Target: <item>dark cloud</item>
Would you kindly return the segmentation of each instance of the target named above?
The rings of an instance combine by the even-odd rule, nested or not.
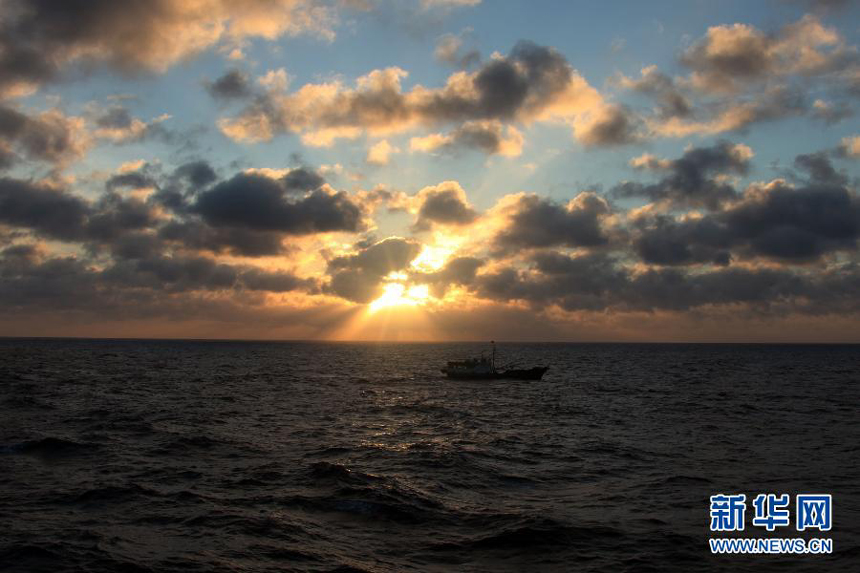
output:
[[[184,148],[189,148],[195,145],[194,140],[201,128],[195,128],[184,133],[169,129],[162,123],[170,117],[163,115],[148,122],[134,117],[128,109],[121,105],[113,105],[95,112],[93,122],[96,128],[91,132],[95,138],[112,142],[117,145],[140,143],[146,141],[155,141]]]
[[[860,200],[845,188],[824,183],[795,188],[776,183],[719,215],[719,219],[729,228],[733,235],[744,241],[744,252],[750,255],[759,255],[777,259],[798,260],[810,260],[835,250],[855,249],[860,232]]]
[[[14,149],[27,159],[60,164],[79,157],[85,151],[86,143],[79,125],[76,121],[65,116],[57,110],[51,110],[34,115],[29,115],[7,106],[0,105],[0,142],[5,142],[4,162],[9,166],[14,162],[16,155],[11,151]]]
[[[445,91],[436,94],[417,110],[424,117],[451,120],[490,119],[511,119],[523,111],[541,108],[567,87],[572,77],[572,70],[563,56],[552,48],[540,46],[532,42],[520,41],[513,48],[507,57],[494,59],[486,63],[477,71],[472,82],[477,94],[476,99],[465,99],[458,94]]]
[[[642,223],[633,240],[633,248],[648,263],[663,265],[681,265],[697,263],[727,264],[730,258],[748,258],[763,257],[779,261],[800,263],[816,260],[830,252],[855,250],[860,233],[860,199],[844,185],[844,179],[819,155],[798,156],[798,165],[810,171],[812,180],[802,187],[792,187],[778,180],[764,187],[754,187],[748,190],[741,199],[721,211],[699,218],[688,218],[680,221],[664,216]]]
[[[801,20],[785,26],[776,32],[768,34],[746,24],[723,25],[710,27],[705,37],[695,43],[681,55],[681,63],[693,71],[692,83],[700,89],[713,92],[728,92],[764,81],[770,81],[793,75],[814,77],[857,70],[860,60],[855,50],[845,45],[841,38],[812,15],[806,15]]]
[[[491,120],[489,121],[468,121],[444,136],[437,134],[426,137],[413,138],[411,144],[412,150],[433,151],[440,151],[450,154],[454,154],[464,149],[478,150],[489,155],[496,154],[511,156],[520,155],[523,142],[523,138],[520,132],[511,126],[506,127],[499,121]]]
[[[109,300],[99,288],[99,277],[97,272],[83,262],[73,257],[56,257],[44,260],[39,257],[7,256],[0,258],[0,300],[5,313],[51,311],[62,309],[85,309],[95,313],[105,308]]]
[[[269,271],[256,268],[249,268],[240,275],[241,283],[246,289],[251,290],[274,292],[284,292],[300,290],[305,291],[316,292],[318,288],[316,280],[301,278],[289,272],[283,271]]]
[[[623,306],[632,310],[667,310],[684,311],[708,305],[752,304],[763,307],[794,297],[802,297],[807,292],[806,281],[803,277],[787,271],[764,269],[754,270],[730,267],[697,274],[683,273],[675,269],[652,269],[633,277],[623,292],[625,298]]]
[[[155,226],[159,220],[156,210],[153,206],[139,199],[132,197],[126,197],[114,192],[106,192],[93,206],[86,227],[87,238],[101,243],[110,243],[127,232],[150,228]]]
[[[100,283],[116,287],[149,289],[153,291],[173,293],[195,291],[237,291],[241,290],[277,292],[316,290],[317,286],[315,281],[298,277],[290,272],[278,270],[269,270],[243,265],[228,265],[207,257],[193,256],[175,256],[169,257],[158,255],[148,258],[118,261],[100,273],[97,279]]]
[[[645,184],[629,182],[618,185],[612,191],[613,196],[621,198],[644,197],[652,201],[666,201],[673,205],[688,207],[704,206],[710,209],[716,209],[723,203],[736,197],[737,193],[731,185],[715,178],[716,175],[746,175],[749,170],[749,162],[752,155],[749,148],[723,141],[709,147],[692,148],[686,151],[682,157],[667,163],[668,175],[655,184]]]
[[[91,208],[84,200],[60,190],[41,184],[9,178],[0,178],[0,222],[10,226],[27,228],[49,238],[67,241],[82,240],[85,235],[85,227]]]
[[[691,219],[680,223],[668,216],[658,216],[640,233],[635,236],[632,243],[633,248],[642,260],[650,264],[663,265],[683,265],[697,263],[710,263],[718,265],[728,265],[731,259],[730,249],[733,245],[734,241],[728,229],[712,218]]]
[[[165,245],[159,236],[154,232],[150,230],[125,230],[112,239],[108,246],[113,257],[118,260],[129,259],[148,259],[159,255],[164,251]],[[91,245],[89,250],[94,254],[99,254],[99,245]]]
[[[621,85],[627,88],[650,96],[656,99],[658,106],[658,116],[663,119],[676,118],[687,118],[693,114],[693,105],[689,98],[681,91],[672,78],[659,71],[655,65],[643,69],[641,78],[637,80],[622,78]]]
[[[336,231],[354,232],[363,228],[362,210],[344,193],[337,193],[319,188],[323,180],[312,170],[295,169],[279,180],[257,175],[241,174],[210,188],[216,174],[206,162],[192,162],[181,166],[166,178],[148,164],[135,171],[113,175],[105,183],[106,191],[96,201],[88,201],[66,190],[41,183],[9,178],[0,179],[0,223],[33,232],[45,238],[81,243],[95,255],[106,250],[123,259],[144,257],[167,248],[254,257],[285,254],[284,236]],[[135,189],[147,187],[157,189],[146,199],[121,194],[123,188]],[[166,217],[159,210],[163,205],[173,210],[173,217]],[[197,200],[189,207],[188,197],[196,195]]]
[[[139,170],[135,171],[112,175],[107,181],[105,185],[108,190],[113,190],[119,188],[139,189],[148,188],[156,188],[158,184],[155,178],[144,171]]]
[[[0,181],[0,223],[29,230],[44,238],[88,245],[95,252],[105,247],[121,249],[126,252],[136,247],[130,244],[131,238],[120,246],[119,241],[127,234],[154,228],[159,222],[156,209],[148,203],[133,197],[125,197],[113,191],[105,192],[96,202],[89,202],[65,190],[38,183],[3,177]]]
[[[288,251],[283,242],[283,236],[277,232],[257,231],[240,227],[212,227],[200,221],[192,220],[180,222],[175,220],[167,223],[159,231],[159,237],[164,240],[181,244],[185,248],[193,250],[206,251],[216,254],[228,253],[240,256],[254,257],[269,256],[284,254]]]
[[[360,249],[356,254],[340,256],[329,261],[329,269],[334,270],[348,269],[365,271],[382,278],[390,273],[403,270],[417,257],[421,250],[421,244],[414,240],[394,237],[385,239]]]
[[[410,278],[417,283],[429,284],[431,294],[438,298],[443,297],[450,286],[454,285],[471,286],[475,281],[478,269],[486,263],[482,260],[474,257],[461,256],[450,259],[439,271],[429,272],[414,272],[410,274]]]
[[[153,201],[180,215],[187,215],[190,207],[189,200],[193,195],[202,191],[210,185],[218,180],[218,175],[208,162],[201,160],[195,160],[183,164],[176,168],[169,177],[152,196]]]
[[[317,172],[309,168],[299,167],[290,170],[282,179],[283,184],[286,190],[294,192],[306,192],[315,190],[319,188],[325,183],[325,179]]]
[[[605,200],[593,193],[582,193],[566,206],[535,195],[529,195],[521,197],[509,217],[507,226],[502,229],[494,239],[495,247],[502,251],[557,246],[580,247],[595,247],[608,244],[609,238],[602,225],[603,218],[610,213],[610,208]]]
[[[553,252],[541,252],[532,257],[536,273],[530,273],[510,267],[479,275],[476,280],[476,294],[481,297],[502,301],[523,300],[539,308],[552,305],[557,305],[567,310],[602,310],[612,305],[629,280],[627,271],[622,267],[616,265],[614,260],[602,254],[591,254],[575,257]]]
[[[610,258],[600,255],[569,256],[557,253],[543,253],[535,261],[535,272],[530,273],[511,268],[504,268],[477,276],[475,292],[477,296],[497,301],[524,301],[539,309],[555,305],[567,311],[612,311],[619,312],[667,310],[683,312],[717,306],[742,304],[763,313],[784,314],[794,312],[817,314],[839,312],[856,313],[860,308],[857,298],[852,292],[860,283],[860,273],[855,266],[814,274],[799,274],[786,269],[752,269],[731,267],[719,268],[699,273],[689,273],[669,268],[646,270],[640,273],[633,273]]]
[[[488,129],[484,126],[467,124],[457,129],[453,134],[455,145],[470,148],[475,148],[480,149],[489,154],[497,153],[501,147],[502,137],[500,131],[492,129]]]
[[[477,212],[468,205],[465,193],[456,182],[446,182],[437,186],[426,188],[420,192],[419,196],[421,201],[414,229],[418,231],[428,230],[435,224],[460,226],[472,223],[478,216]]]
[[[681,55],[681,63],[701,73],[710,75],[709,82],[715,82],[721,79],[725,81],[727,86],[731,85],[735,78],[754,78],[766,75],[772,64],[768,52],[770,41],[766,35],[751,27],[743,25],[712,27],[706,36]]]
[[[252,96],[254,93],[247,74],[237,69],[233,69],[226,72],[216,80],[205,84],[206,89],[212,97],[223,100],[228,100],[243,99]]]
[[[299,235],[338,231],[357,232],[363,228],[362,214],[360,209],[344,192],[330,193],[322,189],[318,189],[303,197],[293,200],[287,198],[292,189],[287,187],[287,182],[260,175],[243,173],[216,185],[211,189],[199,194],[192,210],[201,215],[206,222],[215,227],[239,227],[262,231],[278,231],[286,234]]]
[[[358,303],[368,303],[381,296],[383,279],[390,273],[405,270],[421,251],[421,245],[414,240],[398,238],[389,238],[362,248],[355,254],[337,257],[329,261],[328,270],[331,276],[330,281],[325,287],[324,291]]]
[[[113,129],[126,129],[132,126],[133,119],[129,110],[121,106],[112,106],[96,117],[95,123],[99,127]]]
[[[290,31],[325,30],[327,13],[314,2],[272,2],[268,0],[245,0],[233,2],[206,0],[191,7],[181,0],[130,0],[120,3],[109,0],[11,0],[4,3],[4,16],[0,29],[0,92],[10,92],[58,78],[74,63],[87,64],[104,63],[123,72],[162,71],[176,61],[194,55],[228,35],[234,40],[252,36],[270,36]]]
[[[833,166],[826,152],[819,152],[815,153],[798,155],[795,159],[794,163],[797,168],[808,173],[810,181],[819,184],[838,186],[846,186],[848,183],[848,177],[843,173],[838,172]]]
[[[198,189],[202,188],[217,180],[217,175],[214,169],[206,161],[198,160],[183,164],[174,171],[173,176],[176,178],[187,180],[193,188]]]
[[[596,118],[583,129],[579,135],[580,140],[587,145],[598,146],[608,146],[630,144],[640,139],[638,132],[638,121],[629,108],[619,105],[608,105],[598,113]]]
[[[8,169],[15,165],[19,160],[18,155],[12,150],[5,146],[0,146],[0,172]]]

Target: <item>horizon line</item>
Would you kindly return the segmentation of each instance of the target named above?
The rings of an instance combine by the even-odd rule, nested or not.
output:
[[[638,344],[667,345],[674,344],[707,345],[811,345],[823,346],[832,345],[859,346],[860,342],[844,341],[730,341],[687,341],[665,340],[643,341],[617,340],[554,340],[456,339],[440,341],[436,340],[375,340],[357,339],[353,340],[339,339],[298,339],[252,338],[141,337],[125,336],[106,337],[90,336],[54,336],[44,335],[30,336],[0,335],[0,340],[59,340],[102,341],[137,341],[172,342],[218,342],[227,343],[234,342],[275,343],[364,344],[454,344],[461,343],[476,344],[480,343],[487,344],[494,342],[504,344],[614,344]]]

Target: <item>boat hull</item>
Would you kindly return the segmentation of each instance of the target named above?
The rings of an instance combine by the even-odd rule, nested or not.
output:
[[[440,371],[450,379],[467,380],[515,379],[520,380],[540,380],[549,367],[535,367],[528,369],[513,369],[504,371],[484,372],[459,372],[446,369]]]

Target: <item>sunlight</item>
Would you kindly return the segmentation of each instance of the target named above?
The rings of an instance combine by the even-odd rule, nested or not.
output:
[[[385,285],[382,295],[371,303],[369,307],[370,312],[375,312],[380,309],[389,307],[400,306],[414,306],[425,303],[429,297],[429,287],[426,285],[419,285],[413,286],[407,289],[405,285],[400,283],[390,283]]]
[[[420,254],[411,263],[412,267],[418,270],[426,272],[430,272],[438,270],[442,268],[454,249],[449,247],[424,245]]]

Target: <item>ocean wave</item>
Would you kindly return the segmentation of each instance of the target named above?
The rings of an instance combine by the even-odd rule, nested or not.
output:
[[[56,457],[69,456],[88,453],[100,448],[97,444],[88,442],[78,442],[63,438],[49,436],[44,438],[29,440],[15,444],[0,446],[0,453],[5,454],[23,454],[47,457]]]
[[[623,532],[615,528],[595,524],[578,526],[563,523],[550,518],[527,517],[519,520],[516,524],[497,529],[488,534],[482,534],[452,542],[437,544],[433,548],[440,551],[453,550],[484,550],[488,549],[525,551],[532,552],[545,552],[553,548],[564,550],[577,546],[582,547],[611,541],[623,537]]]

